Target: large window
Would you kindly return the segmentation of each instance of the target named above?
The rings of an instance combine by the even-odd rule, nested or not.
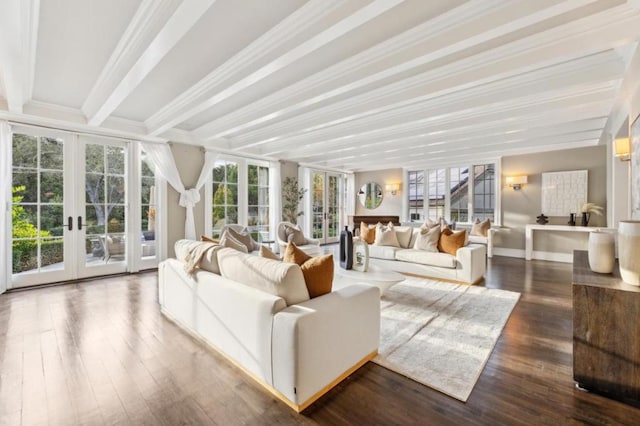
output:
[[[218,160],[213,170],[212,205],[212,213],[213,237],[218,239],[221,230],[226,224],[238,224],[238,163],[224,160]]]
[[[247,227],[253,238],[259,242],[270,240],[271,228],[270,170],[268,162],[238,158],[224,158],[216,161],[212,174],[211,197],[211,218],[208,227],[213,238],[219,238],[223,227],[232,224],[238,224]]]
[[[495,163],[423,170],[407,171],[408,199],[408,219],[415,222],[424,221],[427,217],[433,220],[443,217],[448,220],[460,222],[471,222],[477,218],[482,220],[488,218],[495,222],[496,187],[495,174]],[[427,199],[425,204],[424,196],[425,191]]]
[[[409,219],[412,221],[424,221],[424,171],[408,171],[408,193]]]
[[[255,240],[261,242],[264,240],[269,240],[269,168],[265,166],[250,164],[248,166],[248,228]]]

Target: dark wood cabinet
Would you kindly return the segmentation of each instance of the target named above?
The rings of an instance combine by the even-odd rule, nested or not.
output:
[[[591,271],[588,264],[588,256],[586,251],[574,251],[573,276],[573,361],[574,379],[579,386],[587,390],[602,394],[635,405],[640,405],[640,287],[624,283],[620,278],[617,263],[612,274],[599,274]]]

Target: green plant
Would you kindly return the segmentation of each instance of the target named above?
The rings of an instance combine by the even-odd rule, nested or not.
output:
[[[298,211],[299,202],[303,199],[304,195],[308,190],[305,188],[299,188],[297,178],[287,177],[284,181],[282,187],[282,220],[293,223],[297,223],[297,217],[305,214],[301,211]]]

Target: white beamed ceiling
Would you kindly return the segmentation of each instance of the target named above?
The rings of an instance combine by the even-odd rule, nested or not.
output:
[[[302,162],[332,169],[359,170],[399,167],[413,168],[497,158],[501,156],[601,144],[615,131],[631,88],[638,87],[640,9],[636,0],[433,0],[109,0],[0,0],[0,119],[151,140],[195,143],[211,149]]]

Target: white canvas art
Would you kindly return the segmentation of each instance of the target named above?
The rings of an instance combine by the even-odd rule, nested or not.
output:
[[[542,173],[542,212],[548,216],[568,216],[572,213],[580,213],[583,204],[587,202],[588,170],[579,170],[576,171]]]

